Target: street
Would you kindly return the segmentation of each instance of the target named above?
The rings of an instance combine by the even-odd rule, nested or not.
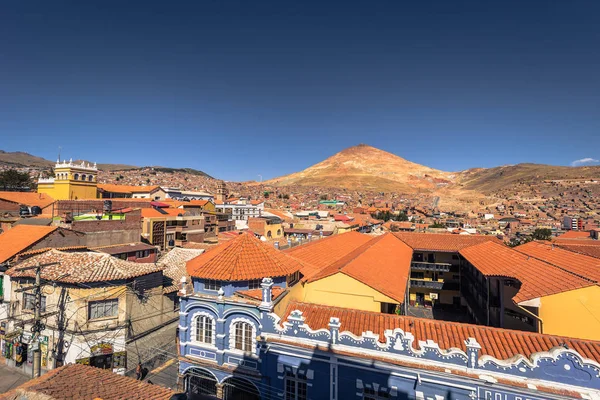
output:
[[[169,359],[167,362],[149,372],[143,381],[148,382],[172,389],[177,391],[178,364],[177,359]]]
[[[0,363],[0,394],[8,391],[30,380],[30,377],[14,369],[7,366],[4,363]]]

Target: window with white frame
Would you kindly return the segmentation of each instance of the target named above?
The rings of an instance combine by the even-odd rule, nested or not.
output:
[[[237,322],[233,324],[234,348],[246,352],[253,352],[253,324],[246,322]]]
[[[214,334],[215,334],[214,319],[206,315],[201,315],[196,318],[194,327],[195,331],[195,341],[206,344],[213,344]]]
[[[305,375],[295,374],[290,371],[286,371],[284,383],[285,400],[307,400],[307,379]]]
[[[261,288],[260,283],[261,285],[261,280],[259,279],[254,279],[249,281],[249,289],[259,289]]]
[[[216,291],[218,291],[222,286],[222,282],[218,280],[208,279],[207,279],[204,281],[205,285],[205,290]]]
[[[383,390],[383,388],[379,388],[379,390],[375,390],[374,388],[366,387],[363,390],[363,400],[380,400],[389,399],[390,395],[387,390]]]
[[[108,299],[110,300],[94,301],[89,301],[88,306],[89,310],[88,319],[94,319],[108,317],[114,317],[118,316],[118,299]]]

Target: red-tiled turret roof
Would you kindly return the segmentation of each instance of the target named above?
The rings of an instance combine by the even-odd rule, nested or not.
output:
[[[187,262],[187,272],[192,277],[230,281],[236,281],[285,276],[301,270],[302,266],[299,261],[276,249],[270,244],[265,243],[256,238],[253,234],[243,233],[235,238],[214,248]]]

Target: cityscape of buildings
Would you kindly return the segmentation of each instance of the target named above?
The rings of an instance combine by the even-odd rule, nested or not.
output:
[[[40,177],[38,168],[26,171],[37,178],[36,191],[0,191],[0,367],[33,379],[0,395],[0,399],[42,398],[163,399],[467,399],[600,399],[600,248],[596,181],[560,181],[501,195],[467,213],[438,207],[437,200],[419,196],[310,187],[274,187],[267,184],[241,184],[171,172],[147,178],[148,170],[105,172],[90,163],[57,160],[51,176]]]

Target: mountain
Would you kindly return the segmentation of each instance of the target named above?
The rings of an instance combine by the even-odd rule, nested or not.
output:
[[[29,167],[48,168],[53,166],[55,164],[53,162],[40,157],[34,156],[28,153],[22,152],[6,152],[0,149],[0,165],[5,165],[19,167]]]
[[[485,193],[491,193],[503,189],[511,188],[519,184],[538,184],[543,181],[568,179],[572,180],[577,179],[589,179],[600,180],[600,166],[583,166],[579,167],[557,166],[540,164],[524,163],[522,164],[496,167],[486,169],[482,168],[478,168],[462,171],[457,177],[457,182],[462,188],[476,190]]]
[[[0,165],[5,165],[11,167],[27,167],[45,169],[49,169],[55,166],[55,161],[51,161],[40,157],[35,156],[25,152],[7,152],[0,149]],[[189,168],[172,168],[159,166],[153,167],[141,167],[125,164],[104,164],[98,163],[97,168],[103,171],[119,171],[138,170],[144,168],[153,168],[158,171],[170,173],[179,172],[211,178],[209,175],[201,171]],[[94,163],[86,160],[74,160],[73,162],[78,164],[84,161],[90,164]]]
[[[434,169],[408,161],[396,155],[364,144],[360,144],[342,151],[300,172],[272,179],[263,183],[278,186],[298,185],[303,186],[338,187],[350,189],[380,191],[413,192],[423,189],[433,189],[453,183],[455,174]]]

